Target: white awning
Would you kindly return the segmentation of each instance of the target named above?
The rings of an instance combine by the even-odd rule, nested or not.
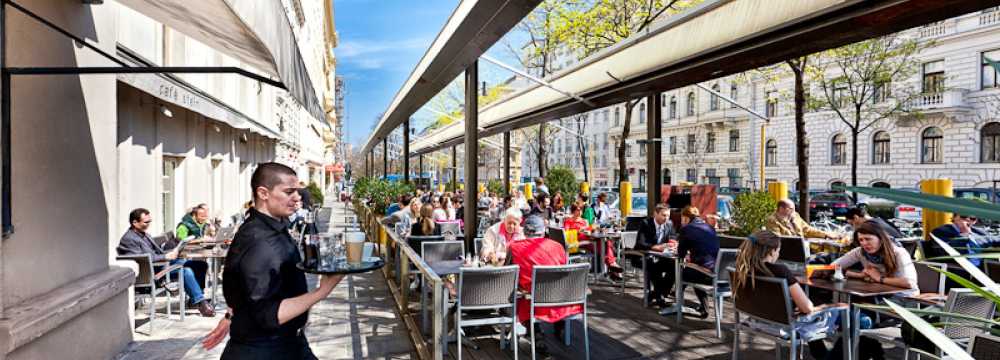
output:
[[[279,79],[286,87],[288,92],[318,120],[325,120],[325,115],[308,74],[286,13],[279,0],[207,0],[189,1],[167,0],[117,0],[121,3],[143,14],[212,48]]]

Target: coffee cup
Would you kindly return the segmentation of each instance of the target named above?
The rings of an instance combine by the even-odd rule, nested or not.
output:
[[[346,259],[348,264],[353,265],[357,265],[361,263],[365,240],[364,233],[348,233],[345,240],[346,244]]]

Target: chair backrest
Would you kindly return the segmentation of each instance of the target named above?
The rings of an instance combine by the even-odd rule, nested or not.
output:
[[[952,288],[949,293],[945,306],[945,312],[964,315],[973,316],[981,318],[992,319],[995,313],[995,304],[989,299],[981,296],[970,289],[960,288]],[[942,330],[943,334],[953,339],[960,339],[969,338],[973,336],[984,332],[979,322],[957,318],[953,318],[945,316],[940,321],[945,323]]]
[[[139,272],[138,273],[134,285],[137,288],[152,288],[155,284],[154,274],[152,262],[150,254],[137,254],[135,255],[121,255],[116,258],[119,260],[131,260],[137,263]]]
[[[587,286],[587,275],[590,269],[590,263],[579,263],[577,264],[546,266],[539,265],[533,267],[532,282],[532,303],[536,306],[553,306],[577,304],[582,304],[586,302]]]
[[[944,295],[945,289],[945,282],[946,276],[932,269],[947,270],[947,265],[943,263],[925,262],[915,262],[914,264],[917,274],[917,278],[918,288],[920,293],[936,293]]]
[[[424,261],[428,263],[439,261],[454,260],[459,260],[465,255],[464,246],[464,242],[460,241],[424,241],[421,245],[421,256]]]
[[[638,233],[637,231],[621,231],[621,237],[622,245],[623,249],[634,249],[637,241]]]
[[[995,282],[1000,283],[1000,262],[991,260],[987,260],[984,265],[987,275]]]
[[[476,236],[479,237],[483,235],[491,225],[491,219],[487,217],[484,216],[479,218],[479,223],[477,227],[477,228]]]
[[[444,223],[439,223],[441,228],[441,232],[442,236],[452,236],[457,237],[462,235],[460,224],[457,222],[442,222]]]
[[[561,244],[565,248],[567,247],[564,230],[560,228],[553,227],[549,227],[546,236],[550,239],[555,241]]]
[[[476,237],[473,242],[474,248],[474,254],[476,255],[480,254],[481,247],[483,238],[481,237]]]
[[[167,240],[166,244],[161,244],[161,246],[172,247],[176,246],[179,242],[179,240],[173,230],[167,232],[163,234],[165,235]]]
[[[729,272],[727,269],[734,266],[738,253],[738,249],[732,249],[720,248],[717,254],[715,262],[715,267],[714,271],[718,282],[729,282],[730,276]]]
[[[916,241],[899,241],[900,245],[906,250],[912,260],[915,256],[915,254],[918,247],[918,242]],[[896,240],[900,240],[902,239],[898,239]]]
[[[718,235],[719,242],[720,246],[720,249],[738,249],[746,239],[745,237],[734,236],[728,235]]]
[[[743,287],[738,289],[732,289],[734,297],[734,305],[737,310],[753,317],[783,325],[792,325],[793,316],[791,299],[786,279],[771,277],[757,276]],[[730,270],[730,278],[734,277],[734,271]]]
[[[422,242],[427,242],[444,241],[444,236],[408,236],[407,239],[407,243],[413,250],[417,252],[422,251]]]
[[[809,257],[809,248],[805,240],[800,237],[781,237],[781,246],[778,260],[784,260],[782,261],[798,264],[805,264]]]
[[[457,302],[459,309],[496,308],[513,306],[519,270],[519,266],[514,265],[500,267],[460,268],[458,279],[458,291]]]
[[[982,360],[991,360],[1000,359],[1000,337],[984,334],[975,335],[970,342],[968,350],[973,359]]]
[[[166,234],[162,234],[152,237],[153,242],[155,243],[163,249],[167,249],[166,247],[170,241],[170,237],[165,233]]]

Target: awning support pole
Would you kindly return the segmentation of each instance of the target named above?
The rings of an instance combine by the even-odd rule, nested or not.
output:
[[[407,119],[404,123],[403,132],[404,130],[403,139],[403,149],[402,147],[403,157],[402,155],[403,163],[402,169],[404,176],[404,181],[408,184],[410,181],[410,155],[409,148],[410,126],[410,119]]]
[[[647,141],[646,145],[647,167],[646,181],[647,187],[646,191],[648,197],[647,216],[654,216],[656,206],[661,202],[660,196],[662,164],[661,154],[662,142],[658,140],[662,138],[662,99],[658,93],[654,93],[647,97],[647,109],[649,109],[649,119],[647,119]]]
[[[477,216],[478,206],[478,157],[479,153],[478,128],[478,60],[469,65],[465,70],[465,170],[464,216],[466,248],[473,248],[478,226]]]
[[[510,131],[505,131],[503,137],[503,147],[504,167],[503,169],[504,173],[503,178],[504,194],[510,197],[511,193],[511,163],[510,140]]]
[[[452,185],[452,189],[453,191],[457,190],[457,150],[456,146],[452,146],[452,159],[451,174],[450,181]]]
[[[388,175],[388,146],[387,137],[383,139],[383,146],[382,150],[383,160],[383,177],[387,177]]]

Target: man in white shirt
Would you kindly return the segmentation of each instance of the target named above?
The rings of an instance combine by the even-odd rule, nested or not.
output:
[[[657,204],[653,217],[644,219],[640,224],[635,249],[662,252],[668,248],[668,241],[675,236],[673,225],[669,219],[670,215],[670,208],[665,204]],[[664,300],[673,285],[667,279],[666,272],[672,272],[673,262],[660,260],[650,263],[647,269],[652,286],[649,297],[650,303],[662,306],[666,305]]]
[[[597,223],[601,224],[605,224],[610,221],[612,216],[610,207],[606,201],[607,197],[607,193],[600,193],[597,198],[597,202],[594,209]]]

